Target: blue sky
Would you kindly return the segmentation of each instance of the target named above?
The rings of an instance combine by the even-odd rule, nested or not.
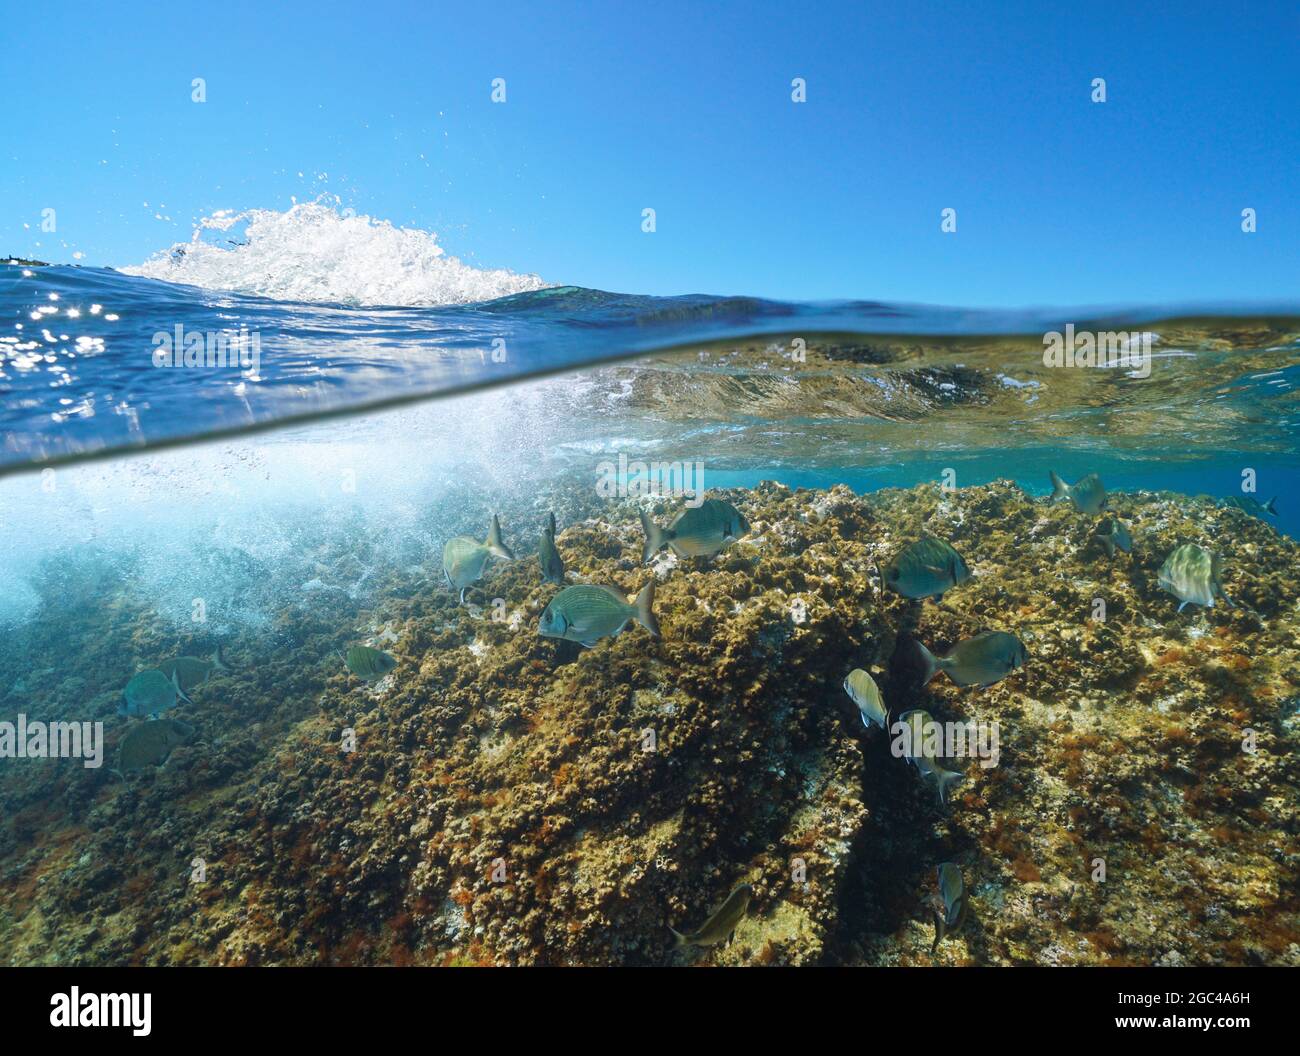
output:
[[[174,5],[62,3],[7,5],[0,51],[8,86],[0,139],[0,252],[63,262],[128,265],[189,236],[193,219],[221,208],[281,208],[328,191],[361,213],[438,232],[446,249],[472,264],[536,272],[551,281],[642,293],[740,293],[789,298],[861,297],[971,305],[1084,304],[1287,297],[1300,291],[1300,91],[1300,4],[769,3],[765,4],[364,3]],[[43,208],[57,209],[57,234],[39,232]],[[791,102],[791,78],[806,78],[808,102]],[[1092,78],[1106,78],[1107,102],[1090,102]],[[1241,232],[1241,209],[1257,210],[1258,232]],[[940,232],[942,209],[957,210],[957,233]],[[190,101],[192,78],[206,79],[207,102]],[[490,101],[494,77],[506,79],[507,103]],[[657,210],[657,232],[640,231],[644,207]]]

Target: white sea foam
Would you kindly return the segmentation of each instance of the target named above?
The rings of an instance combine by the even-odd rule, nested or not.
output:
[[[321,302],[363,306],[432,306],[471,303],[542,288],[550,285],[535,275],[472,267],[445,253],[433,232],[399,227],[322,201],[295,204],[284,212],[257,208],[241,212],[222,210],[200,220],[189,243],[180,243],[136,266],[119,269],[128,274],[211,289],[253,294],[282,300]],[[230,232],[243,224],[242,241],[212,239],[213,233]]]

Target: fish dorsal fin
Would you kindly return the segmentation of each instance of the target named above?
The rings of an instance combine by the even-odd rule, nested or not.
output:
[[[612,586],[604,585],[599,585],[599,589],[603,590],[619,601],[622,605],[632,605],[632,600],[620,590]]]

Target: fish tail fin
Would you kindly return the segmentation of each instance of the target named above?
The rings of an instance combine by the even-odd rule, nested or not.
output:
[[[946,935],[946,926],[942,914],[936,911],[934,914],[934,922],[935,932],[933,942],[930,950],[931,954],[935,953],[939,944]]]
[[[916,644],[925,670],[921,685],[928,684],[941,669],[940,661],[918,640]]]
[[[1269,513],[1277,517],[1276,505],[1277,497],[1275,496],[1266,503],[1263,508]]]
[[[669,533],[654,523],[645,511],[640,511],[641,524],[645,537],[642,554],[642,564],[648,563],[658,551],[666,545],[670,537]]]
[[[669,929],[674,938],[673,950],[679,950],[687,947],[689,943],[686,936],[670,926]]]
[[[556,522],[553,511],[548,514],[548,522],[547,529],[552,540],[554,541],[557,529]]]
[[[949,789],[958,784],[964,780],[964,774],[957,771],[939,770],[936,775],[937,791],[940,804],[946,806]]]
[[[188,704],[193,705],[193,701],[189,698],[180,686],[179,682],[178,673],[174,671],[172,678],[172,683],[179,698]]]
[[[502,538],[498,515],[493,515],[491,527],[485,545],[493,556],[506,560],[514,560],[514,554],[505,544]]]
[[[1070,492],[1070,488],[1060,477],[1055,471],[1048,471],[1053,488],[1051,496],[1051,501],[1056,502],[1069,498]]]
[[[635,603],[637,620],[656,637],[661,637],[658,621],[653,611],[653,606],[656,582],[653,576],[637,595]]]
[[[225,664],[221,645],[217,644],[214,649],[211,660],[214,670],[227,672],[231,669]]]

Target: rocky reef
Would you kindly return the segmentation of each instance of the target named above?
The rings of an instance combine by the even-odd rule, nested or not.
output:
[[[67,760],[0,761],[0,957],[7,963],[120,964],[1300,964],[1297,718],[1300,648],[1296,543],[1239,511],[1168,492],[1111,495],[1111,510],[1133,529],[1134,551],[1109,557],[1091,537],[1099,521],[999,482],[956,490],[792,490],[776,484],[717,492],[745,513],[752,531],[712,560],[659,559],[640,568],[640,507],[665,522],[675,504],[654,498],[604,501],[577,484],[494,510],[488,495],[463,496],[460,529],[479,535],[496,511],[519,560],[492,563],[463,606],[441,579],[435,552],[420,563],[378,561],[364,526],[313,548],[314,590],[265,595],[266,625],[225,643],[229,665],[174,713],[199,729],[163,766],[126,780]],[[168,655],[205,650],[129,592],[130,570],[96,567],[96,581],[13,634],[0,649],[4,712],[103,719],[112,744],[126,726],[114,711],[125,680]],[[854,666],[873,671],[892,716],[919,706],[938,719],[997,725],[999,761],[947,760],[966,777],[944,806],[878,729],[866,730],[840,683]],[[542,582],[532,541],[551,508],[571,581],[613,584],[631,593],[656,575],[660,639],[636,625],[590,649],[537,635],[537,617],[558,588]],[[959,688],[942,675],[921,686],[915,641],[937,653],[987,627],[1015,631],[1029,649],[1029,664],[989,688]],[[914,602],[882,589],[877,566],[925,530],[952,542],[975,575],[939,601]],[[1165,556],[1184,541],[1222,552],[1230,606],[1184,608],[1155,582]],[[674,951],[670,930],[697,927],[738,883],[753,885],[750,911],[726,946]],[[957,862],[970,892],[969,919],[931,954],[934,866]],[[374,685],[349,676],[338,651],[359,642],[389,650],[399,665]],[[371,568],[365,592],[322,593],[332,580],[354,581],[359,565]]]

